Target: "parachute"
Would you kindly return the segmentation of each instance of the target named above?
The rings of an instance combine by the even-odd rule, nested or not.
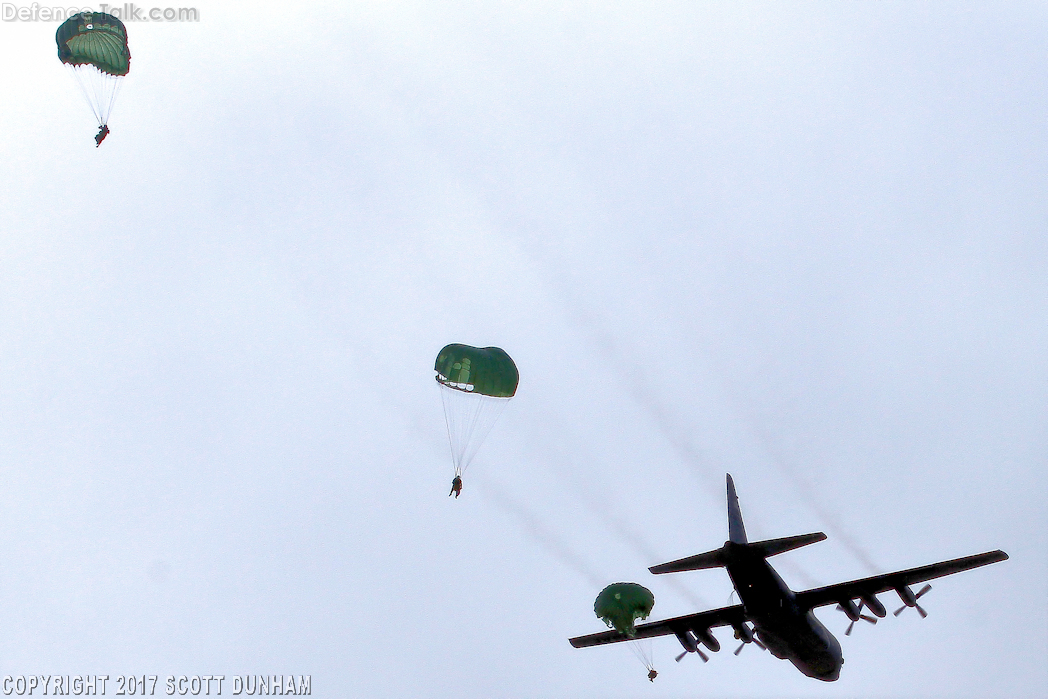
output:
[[[609,584],[597,597],[594,604],[594,613],[611,628],[615,629],[630,639],[627,643],[631,651],[649,671],[648,679],[653,681],[657,674],[654,669],[651,639],[635,639],[635,621],[647,618],[651,612],[655,602],[653,594],[646,588],[638,584],[629,582]]]
[[[515,363],[505,351],[496,347],[478,348],[460,344],[449,344],[438,352],[434,367],[443,403],[456,476],[460,476],[467,467],[517,388],[519,376]]]
[[[655,602],[653,594],[647,588],[635,583],[615,583],[604,588],[595,600],[593,612],[608,625],[631,639],[635,634],[634,621],[646,619],[651,612]]]
[[[70,69],[98,122],[100,131],[106,127],[116,96],[124,77],[129,73],[130,59],[126,29],[121,21],[110,14],[97,12],[81,12],[73,15],[59,26],[56,35],[59,60]]]

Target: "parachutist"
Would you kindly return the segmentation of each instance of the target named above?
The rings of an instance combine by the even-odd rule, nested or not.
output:
[[[125,26],[117,16],[103,12],[73,12],[58,28],[55,35],[58,58],[74,75],[99,127],[95,140],[97,148],[109,133],[107,124],[118,89],[130,69],[130,53],[127,43],[127,34]]]
[[[457,500],[462,489],[462,480],[460,475],[456,475],[452,482],[452,486],[450,494],[449,492],[449,497],[453,494]]]
[[[438,354],[434,366],[434,377],[439,385],[440,397],[443,404],[455,476],[451,494],[458,496],[461,485],[460,478],[508,402],[516,392],[519,377],[516,365],[505,351],[495,347],[479,348],[458,344],[446,345]]]
[[[615,629],[630,645],[632,651],[648,671],[648,679],[653,682],[656,675],[652,658],[651,640],[637,638],[636,621],[646,619],[650,614],[655,603],[654,597],[650,590],[636,583],[622,582],[609,585],[602,590],[594,602],[594,613],[611,628]]]

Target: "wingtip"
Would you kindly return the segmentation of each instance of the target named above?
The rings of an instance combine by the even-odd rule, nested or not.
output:
[[[667,570],[668,563],[664,563],[648,567],[649,573],[656,575],[662,574],[670,571]]]

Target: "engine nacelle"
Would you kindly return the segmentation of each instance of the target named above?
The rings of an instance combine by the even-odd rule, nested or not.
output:
[[[715,637],[713,637],[708,628],[707,629],[695,630],[694,632],[699,640],[711,651],[715,652],[719,652],[721,646]]]
[[[902,587],[895,588],[902,602],[908,607],[915,607],[917,603],[915,596],[908,586],[900,586]]]
[[[745,643],[751,643],[753,640],[753,632],[747,624],[743,623],[733,627],[735,634],[735,638]]]
[[[675,635],[687,653],[688,652],[696,652],[697,648],[697,643],[690,631],[685,631],[683,632],[675,632]]]
[[[861,612],[857,605],[850,599],[840,600],[839,604],[841,608],[847,616],[852,622],[858,621]]]
[[[861,597],[863,604],[869,609],[878,617],[882,618],[886,616],[886,610],[882,603],[880,603],[876,596],[871,594]]]

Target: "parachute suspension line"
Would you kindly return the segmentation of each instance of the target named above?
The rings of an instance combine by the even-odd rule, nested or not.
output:
[[[442,395],[442,402],[444,405],[445,419],[449,440],[449,446],[455,467],[455,476],[461,476],[461,471],[455,450],[455,441],[452,436],[451,419],[449,413],[447,402],[443,397],[444,388],[438,388]]]
[[[508,398],[493,397],[439,385],[443,404],[456,475],[461,475],[473,459],[508,402]]]
[[[445,403],[446,416],[449,422],[456,472],[459,476],[468,467],[505,405],[505,400],[465,392],[443,387],[442,392]]]
[[[469,450],[471,436],[475,429],[482,412],[483,405],[478,401],[466,401],[456,396],[460,391],[444,387],[440,387],[449,437],[449,442],[455,467],[455,475],[460,476],[468,463],[465,453]]]
[[[87,105],[94,115],[99,125],[103,123],[101,113],[97,106],[98,103],[97,96],[98,91],[86,71],[92,71],[97,72],[97,69],[86,65],[69,65],[68,67],[72,74],[80,89],[81,94]]]
[[[467,445],[463,453],[461,467],[463,472],[474,458],[485,441],[488,434],[494,426],[508,402],[506,398],[483,396],[481,400],[482,405],[476,410],[476,415],[470,427],[470,434],[467,440]]]
[[[651,639],[630,640],[626,644],[634,655],[645,667],[649,671],[654,670],[653,657],[653,649]]]
[[[457,428],[452,438],[457,446],[454,453],[456,472],[459,476],[468,464],[466,453],[469,449],[471,438],[477,426],[484,406],[478,395],[476,400],[472,400],[468,402],[452,398],[447,402],[460,404],[451,408],[452,421],[458,420]]]
[[[81,93],[95,117],[99,126],[107,124],[115,103],[116,97],[123,82],[122,76],[115,76],[101,71],[94,66],[88,64],[68,65],[80,89]]]
[[[123,77],[113,76],[105,73],[104,77],[105,81],[111,86],[108,90],[108,100],[105,104],[105,108],[103,113],[105,120],[104,125],[111,118],[113,109],[115,104],[116,98],[124,81]]]

